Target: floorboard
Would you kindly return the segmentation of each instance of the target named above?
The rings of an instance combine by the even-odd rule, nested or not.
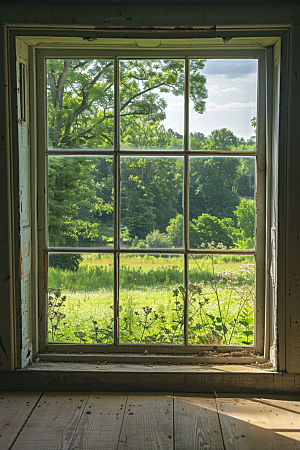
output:
[[[151,393],[73,392],[11,392],[0,392],[0,450],[9,450],[162,450],[300,450],[300,396],[256,394],[210,393],[206,394],[192,393]]]
[[[231,394],[219,394],[216,399],[224,443],[225,449],[229,450],[233,449],[238,450],[282,450],[282,448],[278,445],[274,431],[272,430],[262,404],[258,395],[256,396],[244,394],[239,395]]]
[[[96,450],[100,449],[111,450],[116,450],[117,448],[127,400],[127,394],[121,394],[97,392],[92,392],[85,407],[71,445],[70,450]]]
[[[129,393],[125,414],[117,450],[152,450],[156,449],[173,450],[173,393],[168,393],[164,394],[160,393],[155,394],[139,393]]]
[[[174,427],[175,433],[174,446],[174,450],[201,450],[205,449],[224,450],[223,443],[219,420],[216,405],[216,400],[214,394],[176,394],[174,397]]]
[[[19,436],[11,450],[68,450],[71,443],[89,395],[88,393],[76,393],[48,392],[43,395]]]
[[[264,408],[264,411],[273,430],[276,436],[276,439],[281,449],[287,448],[290,450],[296,450],[300,449],[300,398],[295,396],[279,395],[274,396],[270,395],[261,395],[260,400]]]
[[[19,434],[23,426],[33,410],[39,399],[42,393],[40,392],[0,392],[0,450],[8,450]]]

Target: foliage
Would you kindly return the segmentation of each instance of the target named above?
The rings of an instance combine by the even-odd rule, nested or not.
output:
[[[234,212],[237,218],[237,225],[240,230],[241,239],[238,240],[238,247],[243,248],[254,248],[255,244],[254,236],[255,230],[255,201],[251,199],[242,198],[240,204],[236,208]]]
[[[189,292],[189,343],[194,344],[253,344],[254,269],[252,264],[244,262],[238,269],[232,270],[230,263],[221,263],[222,255],[207,255],[191,257]],[[170,265],[171,257],[168,262],[150,256],[151,260],[150,268],[146,268],[148,258],[141,258],[146,261],[142,266],[134,267],[134,258],[131,264],[123,265],[120,293],[120,343],[183,343],[183,318],[185,290],[182,285],[183,275],[183,266]],[[82,264],[76,275],[55,269],[50,270],[63,273],[60,279],[51,274],[50,283],[65,284],[63,297],[59,289],[49,291],[49,298],[54,297],[53,292],[59,292],[55,302],[49,302],[49,340],[57,342],[82,342],[113,343],[113,304],[112,283],[113,271],[110,265],[105,271],[103,266]],[[101,288],[102,278],[109,281],[105,288]]]
[[[182,248],[183,246],[183,215],[179,213],[176,217],[171,219],[169,223],[169,225],[166,229],[168,235],[171,241],[172,245],[176,248]]]
[[[169,236],[164,233],[160,233],[159,230],[154,230],[146,236],[146,240],[147,248],[160,248],[162,249],[167,248],[171,248],[171,241],[169,237]]]
[[[77,271],[79,268],[80,263],[83,261],[83,257],[79,254],[51,254],[49,257],[49,266],[52,267],[59,269],[72,271],[73,272]]]
[[[221,220],[214,216],[207,214],[203,214],[196,219],[194,219],[190,225],[190,246],[193,248],[200,248],[207,245],[210,241],[217,242],[222,242],[225,247],[229,248],[233,246],[233,242],[232,233],[230,227],[232,223],[229,218],[229,224],[225,219]]]
[[[231,150],[232,148],[236,148],[239,141],[239,139],[235,136],[233,132],[225,128],[220,129],[212,131],[208,139],[205,140],[202,147],[203,149],[218,150]]]
[[[66,301],[66,296],[61,294],[61,289],[56,289],[48,288],[48,323],[50,327],[49,333],[53,342],[57,338],[57,334],[61,334],[60,325],[62,320],[66,318],[66,314],[63,313],[63,307]]]
[[[193,157],[190,163],[190,218],[193,219],[204,213],[213,215],[221,219],[226,217],[235,219],[233,212],[239,201],[239,195],[237,191],[237,185],[239,177],[238,169],[239,167],[239,159],[231,157],[221,158],[223,157],[203,157],[197,158]]]
[[[182,173],[178,171],[176,158],[122,158],[121,167],[121,175],[122,179],[121,190],[121,220],[124,225],[128,227],[130,237],[133,238],[136,236],[140,239],[144,239],[147,235],[155,229],[164,232],[169,223],[170,219],[176,215],[177,197],[180,196],[182,189]]]
[[[60,60],[48,59],[47,63],[48,83],[48,113],[49,147],[72,149],[114,149],[114,60],[70,59]],[[111,246],[113,239],[114,164],[112,157],[78,156],[48,157],[49,246],[68,247]],[[121,157],[121,237],[123,245],[139,248],[152,245],[156,248],[182,247],[183,225],[182,212],[183,174],[183,157],[142,157]],[[241,248],[251,247],[253,236],[249,236],[248,228],[252,226],[252,205],[248,212],[248,217],[242,218],[242,200],[254,197],[255,176],[254,157],[209,157],[197,156],[190,159],[189,191],[190,233],[190,242],[198,248],[201,243],[213,240],[224,243],[227,247],[237,246]],[[120,60],[120,97],[121,149],[182,149],[183,136],[171,128],[166,130],[163,124],[167,105],[164,93],[180,98],[184,93],[184,60],[145,60]],[[192,149],[219,150],[253,150],[255,144],[238,138],[232,131],[223,128],[214,131],[207,137],[199,131],[190,133],[190,145]],[[190,65],[190,98],[194,109],[199,115],[204,112],[207,95],[206,80],[202,70],[206,61],[194,59]],[[51,255],[49,263],[53,267],[77,271],[81,260],[80,255],[61,255]],[[203,225],[209,227],[204,233]]]

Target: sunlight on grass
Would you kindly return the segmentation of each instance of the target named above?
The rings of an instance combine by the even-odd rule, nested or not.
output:
[[[189,343],[197,345],[206,344],[243,344],[248,345],[253,343],[254,323],[254,257],[243,257],[243,261],[230,260],[224,261],[222,255],[211,256],[190,257],[189,312]],[[120,278],[120,307],[119,334],[121,343],[154,343],[183,344],[183,324],[185,291],[183,287],[183,256],[165,257],[148,256],[144,265],[144,256],[127,256],[121,257]],[[86,255],[77,272],[65,271],[53,268],[49,268],[48,325],[49,342],[90,343],[113,343],[114,328],[113,309],[114,300],[113,291],[113,259],[111,255]]]

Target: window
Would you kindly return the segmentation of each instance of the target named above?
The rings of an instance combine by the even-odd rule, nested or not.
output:
[[[126,351],[150,347],[156,352],[174,353],[197,351],[202,348],[255,348],[260,352],[263,334],[264,262],[265,181],[264,177],[265,139],[258,121],[265,116],[264,85],[264,52],[252,50],[224,52],[217,51],[169,53],[137,52],[133,55],[105,51],[86,56],[78,52],[69,53],[58,50],[47,50],[38,57],[45,94],[39,99],[41,123],[47,124],[39,129],[39,157],[43,162],[38,184],[45,187],[45,217],[43,230],[40,234],[40,246],[45,249],[45,281],[40,285],[41,309],[47,303],[47,313],[41,327],[46,348],[67,350],[72,343],[85,350]]]

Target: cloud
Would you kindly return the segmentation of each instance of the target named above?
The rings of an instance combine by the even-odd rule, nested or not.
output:
[[[257,60],[251,59],[244,60],[234,59],[224,59],[220,60],[216,59],[212,59],[206,61],[204,70],[203,71],[204,75],[223,76],[222,77],[233,79],[234,78],[243,78],[248,75],[257,73]]]
[[[235,111],[233,112],[242,111],[256,111],[258,105],[254,102],[241,103],[239,102],[231,102],[224,104],[219,104],[212,102],[206,102],[206,111]]]
[[[240,88],[236,87],[221,88],[217,85],[209,85],[208,87],[208,91],[209,95],[220,95],[225,94],[229,92],[241,93],[243,92]]]

